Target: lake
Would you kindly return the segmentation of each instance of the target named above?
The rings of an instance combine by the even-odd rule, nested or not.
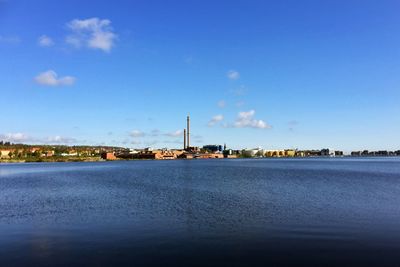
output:
[[[306,158],[302,159],[248,159],[98,162],[88,163],[48,163],[0,164],[0,266],[400,266],[400,158]]]

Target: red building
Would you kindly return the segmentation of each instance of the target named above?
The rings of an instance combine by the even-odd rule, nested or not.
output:
[[[101,157],[106,160],[115,160],[117,159],[114,153],[112,152],[105,152],[101,154]]]

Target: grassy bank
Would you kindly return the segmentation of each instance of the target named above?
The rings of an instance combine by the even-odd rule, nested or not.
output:
[[[67,157],[56,156],[52,157],[31,157],[12,159],[0,159],[0,163],[14,163],[33,162],[91,162],[102,161],[104,160],[99,157]]]

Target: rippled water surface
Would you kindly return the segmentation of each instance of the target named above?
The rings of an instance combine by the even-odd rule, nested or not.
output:
[[[301,266],[400,266],[400,160],[393,158],[345,159],[274,159],[216,160],[135,161],[83,163],[0,164],[0,266]]]

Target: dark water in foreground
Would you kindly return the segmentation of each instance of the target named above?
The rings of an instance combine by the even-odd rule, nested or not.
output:
[[[0,164],[0,266],[222,266],[400,266],[400,159],[300,159],[143,161],[90,163]]]

